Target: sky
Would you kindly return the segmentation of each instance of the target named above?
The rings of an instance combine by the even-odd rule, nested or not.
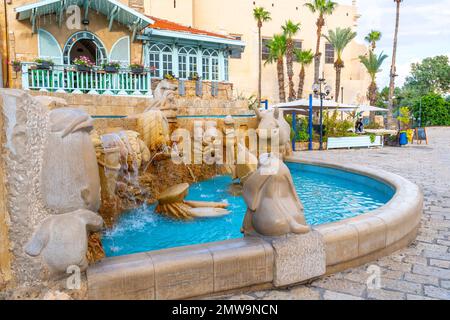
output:
[[[424,58],[439,55],[450,55],[450,0],[405,0],[401,3],[400,14],[400,23],[398,39],[397,60],[397,71],[396,86],[402,86],[410,71],[410,67],[412,63],[420,62]],[[377,54],[382,51],[389,56],[385,61],[377,80],[379,87],[389,86],[389,73],[392,56],[392,50],[395,25],[396,3],[392,0],[357,0],[358,10],[361,16],[358,27],[358,41],[363,42],[366,35],[373,29],[382,32],[383,36],[376,49]],[[339,3],[351,5],[352,0],[335,0]]]

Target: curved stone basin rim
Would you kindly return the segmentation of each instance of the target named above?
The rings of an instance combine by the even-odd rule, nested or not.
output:
[[[89,299],[181,299],[230,291],[234,291],[257,286],[271,287],[274,280],[274,249],[270,243],[260,238],[247,238],[160,250],[108,258],[89,268],[87,273]],[[353,165],[349,166],[322,161],[308,161],[290,156],[286,161],[333,168],[367,176],[387,184],[395,189],[395,193],[391,200],[382,207],[353,218],[317,226],[313,229],[321,234],[325,248],[327,274],[363,264],[389,254],[407,245],[415,239],[423,208],[423,195],[418,186],[402,177],[382,170]]]

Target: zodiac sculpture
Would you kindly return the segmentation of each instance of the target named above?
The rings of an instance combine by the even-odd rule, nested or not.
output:
[[[93,128],[92,118],[83,110],[71,108],[60,108],[52,110],[49,114],[49,132],[43,156],[43,166],[41,176],[41,189],[44,202],[48,208],[59,214],[73,211],[79,209],[86,209],[96,212],[100,206],[100,182],[95,151],[89,134]]]
[[[265,236],[282,236],[290,233],[301,234],[307,233],[311,230],[306,224],[304,216],[304,208],[296,192],[289,169],[277,155],[271,154],[264,154],[260,156],[258,169],[245,181],[243,188],[243,196],[248,208],[244,220],[242,231],[245,235],[259,234]]]
[[[83,271],[87,268],[88,262],[86,254],[88,249],[88,232],[93,232],[100,231],[103,225],[103,219],[97,214],[91,211],[83,209],[68,213],[56,215],[52,215],[41,222],[35,231],[31,239],[25,246],[25,252],[29,255],[35,257],[41,255],[51,274],[65,272],[69,266],[76,265]]]
[[[178,87],[174,84],[165,79],[164,79],[159,82],[157,86],[153,92],[153,96],[155,100],[149,107],[147,107],[145,111],[156,109],[163,111],[166,110],[175,110],[178,108],[174,107],[175,99],[175,93]]]

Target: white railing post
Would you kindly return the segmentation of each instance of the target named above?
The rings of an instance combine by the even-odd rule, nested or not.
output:
[[[25,90],[29,90],[29,80],[30,82],[29,75],[29,65],[24,63],[21,65],[22,79],[22,89]]]

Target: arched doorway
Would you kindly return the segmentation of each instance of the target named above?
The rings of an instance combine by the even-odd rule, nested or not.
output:
[[[82,31],[76,33],[70,37],[66,44],[64,48],[63,55],[65,64],[72,64],[73,60],[81,56],[86,56],[97,65],[101,65],[103,63],[107,61],[107,55],[106,50],[103,44],[97,36],[92,33],[86,31]]]

